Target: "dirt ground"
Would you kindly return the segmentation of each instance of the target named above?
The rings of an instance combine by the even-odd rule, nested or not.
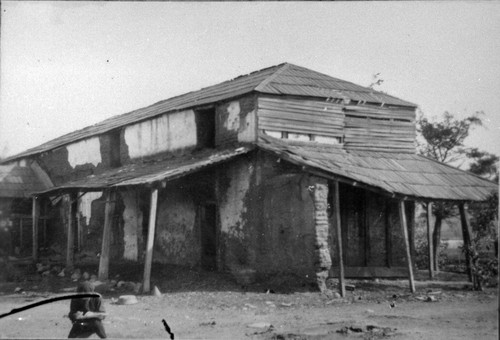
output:
[[[417,292],[410,295],[407,280],[348,280],[348,284],[355,285],[354,290],[349,290],[345,298],[320,294],[306,284],[291,284],[291,279],[271,280],[264,284],[241,287],[228,275],[202,272],[192,270],[183,272],[171,270],[168,280],[152,277],[162,292],[162,296],[137,295],[138,303],[130,305],[119,305],[114,302],[121,295],[134,294],[123,287],[119,289],[106,285],[99,286],[109,315],[104,322],[109,338],[170,338],[162,323],[163,318],[168,324],[177,339],[407,339],[498,339],[498,297],[497,288],[487,288],[481,292],[471,292],[465,276],[441,274],[437,281],[417,281]],[[66,338],[71,327],[67,314],[69,310],[69,300],[44,305],[5,317],[0,320],[0,338]],[[23,281],[0,284],[0,314],[47,298],[66,294],[75,288],[76,283],[69,278],[49,277],[35,277]],[[329,283],[335,289],[336,279]]]

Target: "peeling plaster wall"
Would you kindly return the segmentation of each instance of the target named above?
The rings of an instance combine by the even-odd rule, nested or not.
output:
[[[100,150],[100,143],[98,137],[95,137],[87,139],[67,145],[66,148],[68,152],[68,161],[70,165],[73,169],[77,166],[89,163],[94,165],[96,168],[102,161]]]
[[[307,174],[284,173],[280,171],[271,174],[264,170],[260,201],[262,205],[258,231],[257,232],[257,248],[256,265],[262,272],[274,273],[287,272],[299,275],[306,279],[314,280],[315,265],[317,257],[315,250],[315,244],[316,236],[314,218],[314,201],[308,188],[314,185]]]
[[[81,247],[80,252],[91,256],[95,255],[101,251],[100,244],[95,240],[101,238],[102,231],[101,224],[96,222],[96,216],[100,214],[98,212],[103,206],[103,201],[102,203],[103,196],[102,192],[88,192],[78,198],[77,213],[77,222],[80,227],[80,235],[75,235],[76,237],[81,239]],[[75,229],[75,234],[78,232],[78,228]],[[93,223],[91,222],[93,217],[94,217]]]
[[[172,151],[189,147],[195,147],[197,142],[195,115],[194,111],[188,110],[164,115],[157,118],[148,120],[143,122],[125,127],[124,132],[124,141],[128,149],[128,156],[132,159],[151,155],[168,151]]]
[[[123,227],[124,231],[124,249],[123,258],[127,260],[137,261],[139,258],[139,250],[140,238],[142,238],[142,230],[143,216],[138,204],[138,198],[135,191],[123,191],[121,194],[124,205],[123,217],[124,225]]]
[[[110,162],[109,160],[110,154],[103,155],[101,151],[103,145],[100,137],[95,137],[85,140],[76,142],[50,151],[36,156],[34,160],[38,162],[40,168],[44,171],[55,186],[60,185],[66,182],[80,179],[90,175],[101,173],[109,167]]]
[[[179,182],[174,182],[166,187],[165,189],[160,191],[158,207],[157,222],[155,237],[154,252],[153,258],[155,262],[189,266],[195,266],[200,263],[201,247],[199,235],[200,231],[196,222],[196,215],[197,211],[195,202],[190,192],[183,189]]]
[[[217,126],[216,143],[217,145],[230,144],[240,142],[252,142],[256,140],[256,125],[255,121],[256,113],[255,104],[256,100],[254,96],[248,96],[222,104],[216,108]]]
[[[98,261],[97,254],[101,252],[101,245],[104,222],[105,198],[101,192],[89,192],[82,196],[79,201],[78,208],[80,219],[79,223],[82,231],[82,248],[80,252],[96,256],[94,259]],[[64,216],[65,222],[68,216]]]
[[[54,184],[56,186],[80,176],[87,176],[87,171],[83,172],[79,171],[76,175],[74,170],[71,166],[68,160],[68,151],[66,147],[61,147],[44,154],[38,155],[38,161],[41,167],[48,175]]]
[[[261,275],[287,273],[303,276],[305,280],[315,281],[315,240],[314,203],[309,191],[309,177],[296,173],[276,162],[276,158],[261,153],[260,156],[247,157],[227,164],[218,173],[218,190],[220,218],[220,252],[219,267],[232,272],[242,269],[250,268],[256,270]]]
[[[235,270],[249,265],[249,252],[251,251],[248,236],[251,230],[249,230],[252,226],[248,225],[246,217],[249,191],[254,170],[252,163],[245,160],[240,160],[242,161],[229,163],[219,172],[217,185],[220,194],[219,201],[219,213],[221,237],[221,241],[219,259],[219,267],[226,267],[231,270]]]
[[[85,220],[81,222],[88,224],[92,215],[92,202],[102,197],[102,192],[88,192],[79,198],[78,206],[78,210],[81,215],[82,218],[85,218]]]

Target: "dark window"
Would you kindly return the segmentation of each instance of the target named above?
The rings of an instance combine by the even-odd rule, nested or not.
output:
[[[120,153],[120,130],[118,129],[119,130],[115,130],[108,133],[109,139],[109,157],[110,167],[114,168],[117,167],[121,166]]]
[[[196,110],[195,113],[196,124],[197,144],[198,148],[215,148],[215,108],[210,108],[208,109]]]

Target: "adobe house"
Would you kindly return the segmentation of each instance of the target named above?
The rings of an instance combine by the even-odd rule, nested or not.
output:
[[[416,105],[389,95],[301,67],[286,63],[258,71],[212,86],[159,102],[148,107],[114,117],[63,136],[4,160],[4,165],[22,160],[42,168],[53,184],[50,188],[36,192],[33,197],[33,239],[38,240],[41,200],[59,201],[42,209],[57,209],[60,218],[48,227],[59,231],[53,241],[66,246],[66,266],[71,267],[85,254],[99,261],[99,278],[107,279],[110,261],[132,261],[144,264],[143,291],[150,291],[151,262],[183,265],[236,273],[251,269],[258,275],[292,273],[309,278],[323,291],[327,276],[338,276],[342,295],[344,277],[407,276],[414,291],[411,243],[414,201],[452,200],[464,207],[465,201],[484,200],[497,189],[495,184],[468,173],[417,155],[415,148],[415,117]],[[35,245],[32,258],[38,261],[39,250]]]

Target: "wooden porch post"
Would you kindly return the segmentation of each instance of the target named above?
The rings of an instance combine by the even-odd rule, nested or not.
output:
[[[32,226],[33,230],[32,234],[33,240],[33,244],[32,253],[33,261],[35,264],[38,260],[38,233],[39,229],[38,227],[39,223],[40,205],[40,200],[35,196],[33,196],[32,201]]]
[[[20,224],[19,223],[20,227],[20,238],[19,255],[20,255],[23,248],[23,218],[21,217],[19,218]]]
[[[432,206],[432,202],[428,202],[427,207],[427,225],[428,247],[428,253],[429,259],[428,263],[429,267],[429,278],[432,279],[434,278],[434,264],[433,257],[434,259],[433,252],[432,235],[431,230],[431,226]]]
[[[345,297],[345,287],[344,272],[343,249],[342,237],[341,224],[341,218],[339,194],[339,182],[335,180],[334,185],[335,192],[334,195],[334,209],[336,220],[337,246],[337,253],[339,264],[339,292],[342,297]]]
[[[76,214],[75,203],[77,197],[76,193],[69,193],[69,208],[68,219],[67,242],[66,266],[68,268],[73,267],[74,263],[74,240],[75,218]]]
[[[146,249],[146,254],[144,271],[143,284],[143,292],[145,293],[149,292],[151,288],[150,285],[151,272],[154,242],[156,222],[157,207],[158,197],[158,189],[154,188],[151,193],[150,206],[150,211],[148,227],[148,233]]]
[[[113,220],[115,203],[116,195],[115,191],[108,189],[106,192],[105,215],[101,252],[99,266],[98,274],[98,278],[100,281],[104,281],[108,279],[109,269],[109,260],[111,237],[111,231]]]
[[[475,250],[472,248],[471,235],[470,226],[467,214],[465,207],[463,202],[459,203],[459,208],[463,238],[466,260],[467,271],[468,277],[470,282],[473,282],[472,267],[472,252]]]
[[[406,216],[405,211],[405,204],[404,200],[400,200],[399,205],[399,211],[400,221],[402,229],[405,242],[406,253],[409,276],[410,289],[413,294],[415,292],[415,288],[413,270],[410,248],[408,233]]]

